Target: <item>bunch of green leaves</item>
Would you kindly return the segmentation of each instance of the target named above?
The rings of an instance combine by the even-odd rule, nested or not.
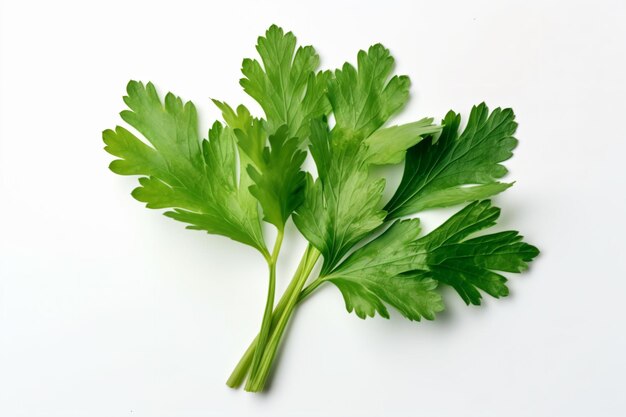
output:
[[[255,118],[243,104],[235,107],[214,99],[224,119],[213,124],[206,139],[201,139],[195,106],[169,93],[162,100],[152,83],[129,82],[124,100],[128,107],[120,117],[146,139],[121,126],[103,132],[106,151],[118,158],[110,164],[111,171],[123,175],[140,175],[139,186],[131,194],[149,208],[166,209],[165,215],[187,224],[188,228],[225,236],[259,250],[269,265],[268,293],[260,330],[227,382],[234,388],[247,379],[246,390],[263,390],[286,327],[297,305],[327,282],[337,287],[343,296],[347,310],[363,318],[377,314],[388,319],[391,307],[410,320],[432,319],[445,307],[439,287],[451,286],[467,304],[480,305],[484,293],[497,298],[509,294],[503,272],[516,273],[523,271],[538,253],[538,249],[524,242],[517,231],[487,232],[496,222],[500,212],[486,199],[505,190],[513,184],[498,181],[508,172],[501,163],[511,157],[517,141],[513,136],[517,126],[512,109],[489,110],[484,103],[473,108],[463,129],[460,115],[450,110],[439,126],[429,118],[392,126],[388,121],[404,107],[409,97],[410,78],[393,74],[394,59],[380,43],[358,53],[356,65],[347,63],[335,71],[320,71],[318,55],[311,46],[297,46],[294,35],[272,25],[256,44],[260,59],[243,60],[241,86],[262,108],[264,116]],[[290,217],[309,244],[283,296],[275,303],[276,267],[286,225]],[[416,214],[426,210],[460,205],[467,204],[434,231],[423,234]],[[392,198],[384,203],[385,180],[371,175],[371,167],[405,163],[402,179]],[[278,230],[272,250],[268,249],[260,222],[268,222]],[[309,151],[315,164],[317,178],[301,169]],[[318,276],[310,276],[321,257]]]

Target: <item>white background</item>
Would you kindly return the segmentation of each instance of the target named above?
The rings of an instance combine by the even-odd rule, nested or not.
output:
[[[623,1],[417,2],[245,2],[136,1],[76,2],[62,1],[1,1],[0,23],[0,417],[79,416],[622,416],[626,415],[626,215],[625,121],[626,113],[626,5]],[[162,92],[169,90],[199,105],[203,129],[218,116],[208,98],[252,104],[238,86],[241,58],[254,55],[255,40],[272,22],[294,31],[302,43],[315,45],[326,68],[335,68],[374,42],[383,42],[397,58],[397,70],[413,78],[411,105],[395,120],[402,122],[426,116],[441,118],[450,107],[467,115],[473,103],[514,107],[519,122],[517,155],[507,163],[516,186],[494,200],[504,210],[500,228],[516,228],[543,251],[528,273],[511,278],[512,297],[502,300],[488,299],[483,307],[466,307],[452,292],[446,292],[448,311],[434,322],[411,323],[398,316],[363,321],[346,312],[339,292],[329,285],[304,304],[292,321],[269,394],[253,395],[227,388],[223,383],[260,323],[267,282],[265,263],[255,251],[226,239],[184,230],[183,226],[145,208],[128,195],[137,179],[115,176],[106,167],[112,158],[102,150],[101,130],[118,125],[126,81],[130,79],[152,80]],[[282,289],[305,246],[291,226],[279,271]],[[452,210],[423,216],[427,230],[437,225]]]

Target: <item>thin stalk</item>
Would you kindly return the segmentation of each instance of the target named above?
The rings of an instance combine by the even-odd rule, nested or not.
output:
[[[278,303],[274,311],[272,318],[272,332],[278,323],[286,306],[287,302],[291,297],[291,294],[298,294],[296,286],[302,278],[305,282],[320,255],[315,248],[310,245],[306,250],[290,283]],[[230,388],[237,388],[243,383],[250,370],[254,353],[260,336],[258,334],[251,343],[241,358],[232,372],[226,383]],[[297,304],[298,304],[311,294],[316,287],[320,285],[323,281],[319,282],[322,278],[318,277],[310,286],[305,289],[308,293],[303,297],[301,292],[298,297]],[[312,284],[316,284],[314,289]],[[314,255],[313,258],[309,255]]]
[[[257,334],[238,363],[225,384],[232,388],[236,388],[241,385],[249,372],[253,357],[259,337]],[[276,325],[279,318],[283,311],[288,299],[293,291],[298,281],[298,279],[306,262],[306,252],[305,252],[291,281],[274,310],[272,317],[272,330]]]
[[[261,328],[259,333],[257,345],[254,354],[252,362],[252,368],[251,375],[255,375],[262,357],[266,342],[271,329],[272,315],[274,307],[274,302],[276,279],[276,263],[284,235],[284,231],[279,229],[271,256],[267,258],[269,270],[269,281],[268,292]]]
[[[262,391],[265,385],[286,327],[300,299],[302,289],[307,280],[308,276],[314,267],[321,253],[312,246],[310,244],[303,258],[304,262],[304,266],[299,277],[297,274],[294,280],[296,283],[287,298],[286,304],[283,310],[279,315],[278,320],[270,335],[266,345],[259,365],[258,372],[252,373],[245,389],[253,392]]]
[[[300,302],[304,300],[314,292],[321,284],[325,282],[326,277],[322,276],[318,276],[315,280],[302,291],[299,296],[298,302]]]

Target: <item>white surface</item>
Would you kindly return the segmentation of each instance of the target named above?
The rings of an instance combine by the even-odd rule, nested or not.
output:
[[[623,1],[501,2],[239,2],[136,2],[2,1],[0,13],[0,416],[430,416],[626,416],[626,331],[626,194],[625,141],[626,93],[626,5]],[[502,228],[516,228],[544,251],[527,274],[512,277],[512,296],[503,300],[488,299],[482,308],[467,308],[451,293],[447,300],[448,312],[433,323],[414,324],[397,317],[363,321],[346,313],[339,291],[329,286],[306,303],[295,317],[269,395],[252,395],[228,389],[223,382],[260,323],[267,276],[262,259],[252,250],[224,239],[184,230],[181,225],[143,207],[128,195],[137,180],[116,176],[106,169],[111,157],[102,150],[101,131],[118,124],[125,84],[130,79],[153,80],[161,91],[170,90],[198,104],[204,127],[218,115],[207,98],[252,103],[237,86],[241,58],[253,55],[256,38],[273,22],[294,31],[301,42],[315,45],[328,69],[355,58],[358,49],[380,41],[398,58],[397,71],[411,75],[413,96],[409,107],[396,121],[442,115],[451,107],[467,115],[472,104],[485,100],[490,106],[512,106],[518,115],[520,146],[508,164],[515,187],[494,200],[503,208]],[[291,232],[280,268],[280,283],[283,287],[304,246]],[[429,229],[444,217],[441,213],[423,216]]]

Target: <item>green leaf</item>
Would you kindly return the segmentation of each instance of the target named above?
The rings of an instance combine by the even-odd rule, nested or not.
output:
[[[410,320],[433,319],[435,313],[443,309],[441,298],[435,290],[437,282],[453,286],[467,304],[481,304],[481,290],[497,298],[508,295],[506,278],[494,271],[517,273],[523,271],[539,252],[536,248],[522,241],[522,237],[515,231],[508,231],[467,239],[470,235],[494,225],[499,215],[499,209],[492,207],[489,200],[470,204],[428,235],[419,239],[419,219],[413,219],[394,222],[385,232],[351,254],[330,272],[324,276],[322,280],[333,282],[343,294],[348,311],[354,311],[360,317],[372,316],[377,312],[384,317],[389,317],[385,304],[392,306]]]
[[[348,312],[354,311],[360,318],[373,317],[375,312],[384,317],[389,318],[385,303],[394,307],[406,318],[419,321],[422,317],[432,320],[437,312],[443,310],[443,303],[440,295],[435,290],[438,283],[429,277],[428,271],[417,270],[426,266],[426,253],[419,251],[416,241],[420,231],[418,218],[395,223],[380,236],[353,253],[325,278],[336,285],[343,294]]]
[[[192,102],[185,102],[169,92],[162,103],[153,84],[131,81],[127,88],[128,95],[123,99],[130,109],[121,113],[122,118],[144,136],[151,145],[146,144],[129,131],[122,127],[102,132],[106,151],[119,158],[111,163],[110,168],[113,172],[123,175],[141,175],[140,186],[131,194],[150,208],[170,208],[174,210],[164,213],[169,217],[190,224],[187,228],[223,235],[266,252],[261,229],[257,203],[246,187],[246,175],[242,175],[241,182],[237,180],[237,157],[234,132],[216,122],[209,133],[209,140],[200,141],[196,111]]]
[[[344,131],[342,136],[346,139],[355,137],[361,140],[366,138],[383,125],[389,118],[403,107],[408,99],[410,81],[407,76],[394,76],[389,79],[394,66],[394,60],[387,49],[379,43],[370,47],[368,52],[360,51],[357,57],[357,68],[348,63],[344,64],[341,70],[335,70],[335,77],[329,81],[328,94],[336,121],[335,129]]]
[[[328,182],[324,183],[319,179],[314,182],[308,175],[304,201],[294,214],[294,222],[300,231],[322,254],[324,258],[323,272],[328,271],[341,260],[354,245],[370,232],[382,224],[386,213],[380,209],[380,202],[384,185],[384,180],[371,180],[366,170],[344,171],[339,168],[333,168],[327,174]]]
[[[305,175],[301,168],[307,153],[299,148],[299,138],[288,137],[288,129],[286,125],[281,126],[275,133],[269,136],[269,146],[265,146],[268,140],[263,120],[251,117],[249,110],[241,105],[235,111],[225,103],[214,100],[215,104],[221,109],[224,119],[234,131],[238,139],[238,147],[249,157],[250,163],[244,166],[254,184],[250,186],[250,190],[260,203],[264,214],[264,220],[276,226],[279,230],[283,230],[286,222],[293,211],[302,203],[305,183]]]
[[[417,241],[420,234],[420,219],[410,219],[408,220],[396,221],[382,234],[354,252],[348,257],[329,274],[333,277],[343,277],[372,275],[381,276],[394,276],[404,272],[426,267],[426,252],[417,252]]]
[[[319,118],[328,113],[329,105],[326,95],[328,72],[315,73],[319,63],[319,58],[312,47],[299,47],[296,51],[296,37],[290,32],[285,34],[283,30],[274,25],[258,40],[257,49],[264,65],[252,59],[244,59],[242,72],[247,77],[241,80],[241,86],[262,106],[268,121],[253,118],[244,106],[239,106],[236,112],[225,103],[213,101],[222,111],[225,121],[235,130],[240,148],[245,152],[252,162],[246,169],[254,183],[250,190],[262,206],[265,220],[282,230],[292,211],[302,203],[305,180],[305,175],[300,169],[307,154],[298,148],[308,135],[312,119]]]
[[[488,197],[503,191],[513,184],[495,181],[507,173],[506,168],[499,163],[510,158],[517,142],[513,135],[517,126],[512,109],[495,109],[491,114],[484,103],[472,108],[466,129],[459,135],[460,116],[450,111],[443,121],[443,130],[437,142],[431,140],[424,140],[408,151],[402,181],[396,192],[385,208],[388,212],[388,218],[395,218],[414,213],[430,208],[445,207]]]
[[[263,164],[258,166],[258,170],[253,164],[248,166],[248,172],[255,184],[250,187],[251,192],[261,204],[266,220],[282,230],[291,213],[302,203],[305,183],[305,174],[300,168],[306,157],[306,152],[298,149],[298,138],[287,138],[288,129],[284,126],[277,130],[275,134],[269,137],[270,148],[265,148],[263,155]]]
[[[315,72],[319,65],[319,57],[312,46],[296,47],[296,37],[290,32],[284,33],[280,27],[273,25],[267,31],[264,37],[259,37],[256,48],[262,60],[262,64],[256,60],[244,59],[242,66],[243,78],[239,81],[244,90],[260,104],[266,115],[269,133],[274,134],[283,124],[288,127],[288,136],[304,140],[308,135],[311,120],[327,114],[330,108],[326,95],[327,82],[330,76],[329,72]]]
[[[385,181],[370,179],[369,166],[376,157],[368,150],[371,146],[376,150],[381,148],[382,142],[391,141],[389,134],[383,133],[369,143],[363,142],[405,104],[408,97],[409,79],[403,75],[390,77],[394,62],[387,49],[379,44],[369,48],[368,52],[360,51],[357,57],[358,69],[346,62],[341,70],[335,70],[335,77],[329,81],[328,95],[336,121],[331,133],[325,121],[315,120],[311,123],[310,151],[316,163],[319,178],[315,182],[308,178],[304,203],[296,211],[294,221],[303,234],[324,256],[323,273],[328,272],[344,257],[354,244],[382,224],[386,213],[379,208]],[[402,147],[391,144],[394,149],[390,154],[381,156],[380,161],[396,158]],[[399,143],[418,140],[415,133],[416,125],[399,130],[413,132],[411,139],[400,138]],[[429,122],[420,122],[420,129],[432,129]]]
[[[263,155],[265,151],[268,136],[263,125],[263,120],[253,117],[245,106],[239,105],[236,111],[231,108],[227,103],[216,100],[212,100],[215,105],[222,111],[222,115],[226,123],[236,134],[238,141],[237,143],[240,149],[249,157],[251,162],[261,167],[264,164]],[[244,169],[248,167],[244,165]]]
[[[441,127],[432,124],[433,118],[425,118],[418,121],[402,125],[398,125],[377,130],[364,141],[367,148],[367,162],[373,165],[397,164],[404,161],[407,149],[419,143],[425,136],[440,133]]]
[[[479,289],[496,298],[506,296],[509,292],[506,286],[506,278],[494,271],[519,273],[526,269],[528,265],[540,252],[537,248],[522,241],[523,237],[515,231],[508,231],[467,239],[472,234],[494,225],[500,213],[499,209],[491,206],[490,200],[472,203],[454,215],[441,226],[417,242],[419,250],[427,253],[427,267],[433,278],[442,283],[452,286],[467,304],[480,305],[482,296]]]
[[[332,149],[330,133],[326,127],[317,125],[312,130],[310,149],[318,168],[319,178],[314,182],[308,175],[304,203],[294,212],[294,222],[302,234],[322,253],[324,260],[322,271],[327,272],[360,240],[368,233],[382,224],[386,213],[379,208],[384,186],[384,179],[374,180],[370,178],[364,158],[364,153],[347,149]]]
[[[412,321],[420,321],[422,317],[433,321],[436,313],[442,311],[444,307],[441,297],[436,291],[437,281],[429,278],[427,273],[416,271],[411,274],[404,274],[393,277],[378,276],[356,277],[352,279],[339,278],[331,280],[339,289],[343,295],[348,312],[354,311],[359,318],[373,317],[376,313],[385,318],[389,318],[389,314],[385,306],[385,302],[394,307],[405,317]]]

